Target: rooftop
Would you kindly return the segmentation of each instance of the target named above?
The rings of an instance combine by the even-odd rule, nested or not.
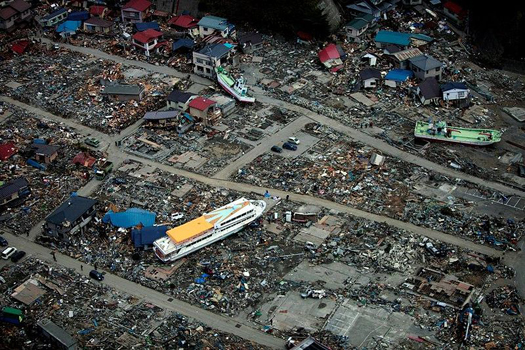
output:
[[[60,8],[60,9],[54,11],[47,15],[42,18],[42,20],[46,21],[58,16],[62,14],[62,13],[66,13],[68,11],[64,8]]]
[[[429,55],[422,55],[414,57],[413,57],[409,59],[409,62],[414,66],[422,70],[426,71],[437,68],[442,66],[442,63],[431,56]]]
[[[327,61],[340,58],[340,53],[336,45],[332,43],[331,43],[319,52],[318,55],[321,62],[323,63]]]
[[[133,9],[137,11],[142,12],[146,10],[151,6],[151,2],[147,0],[131,0],[123,6],[123,9]]]
[[[204,16],[198,23],[199,26],[220,30],[222,31],[228,27],[227,19],[221,17],[213,16]]]
[[[32,143],[31,148],[36,152],[34,153],[50,156],[57,152],[60,148],[60,146],[44,144]]]
[[[147,43],[151,40],[161,37],[163,33],[153,29],[146,29],[146,30],[138,32],[133,35],[133,39],[138,42],[146,44]]]
[[[368,25],[368,22],[365,20],[361,18],[355,18],[349,22],[346,26],[357,30],[361,30],[363,28]]]
[[[438,97],[441,95],[440,87],[437,81],[434,77],[429,77],[425,79],[418,85],[422,95],[427,99]]]
[[[168,101],[185,103],[193,96],[195,96],[195,94],[178,90],[174,90],[168,95],[167,99]]]
[[[450,82],[443,84],[441,87],[443,91],[453,90],[454,89],[467,90],[468,88],[465,83],[459,82]]]
[[[21,177],[16,179],[15,179],[8,182],[0,186],[0,199],[3,199],[9,197],[15,193],[16,193],[21,189],[27,186],[28,186],[28,182],[25,178]]]
[[[382,30],[377,33],[375,40],[377,42],[384,43],[397,44],[395,45],[408,46],[410,43],[410,39],[411,35],[408,33],[395,32],[389,31],[384,31]]]
[[[194,108],[198,110],[203,111],[205,110],[216,103],[216,102],[210,99],[203,97],[198,96],[189,103],[189,107]]]
[[[143,119],[148,120],[159,120],[172,119],[177,117],[180,113],[180,111],[176,110],[172,111],[160,111],[148,112],[144,115]]]
[[[182,28],[186,29],[190,29],[195,27],[197,26],[199,21],[197,19],[190,15],[179,15],[181,16],[176,16],[171,18],[168,22],[168,24],[176,26]]]
[[[395,69],[390,71],[389,71],[385,77],[385,80],[390,80],[402,82],[406,81],[409,78],[413,77],[413,72],[409,70]]]
[[[207,55],[207,56],[216,58],[220,58],[227,54],[231,49],[231,46],[223,44],[210,44],[201,49],[199,52],[201,54]]]
[[[72,196],[68,199],[47,217],[45,221],[53,224],[60,225],[66,222],[73,223],[84,214],[93,206],[98,202],[93,199],[85,197],[79,196]]]
[[[86,24],[95,26],[104,27],[104,28],[113,26],[114,23],[110,21],[105,20],[97,17],[92,17],[90,18],[84,22]]]
[[[381,79],[381,74],[379,70],[372,68],[365,68],[359,73],[362,80],[365,80],[373,78],[377,79]]]

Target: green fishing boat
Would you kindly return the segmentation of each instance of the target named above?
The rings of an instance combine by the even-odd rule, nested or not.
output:
[[[431,121],[427,123],[419,120],[416,124],[414,131],[414,137],[434,141],[440,141],[464,144],[471,145],[484,146],[499,142],[502,134],[500,131],[491,129],[482,129],[466,128],[449,126],[443,121],[434,123]]]

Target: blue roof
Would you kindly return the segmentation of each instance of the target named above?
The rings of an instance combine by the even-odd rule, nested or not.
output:
[[[395,69],[390,71],[389,71],[385,77],[385,80],[391,80],[400,82],[404,82],[405,81],[409,78],[413,77],[413,72],[409,70]]]
[[[195,43],[194,42],[192,39],[188,39],[184,38],[176,41],[172,44],[172,51],[175,51],[179,49],[184,47],[185,48],[192,49]]]
[[[404,46],[408,46],[410,43],[410,39],[411,35],[409,33],[405,33],[386,31],[379,31],[376,36],[375,39],[376,42],[394,44]]]
[[[73,12],[68,15],[67,20],[77,21],[81,21],[86,20],[89,18],[89,12],[87,11],[79,11],[77,12]]]
[[[154,22],[146,22],[142,23],[135,23],[135,27],[137,31],[141,32],[146,30],[149,29],[153,29],[159,31],[160,31],[160,27],[159,27],[158,23]]]
[[[204,16],[198,23],[199,26],[216,29],[221,31],[227,28],[228,28],[229,24],[227,23],[227,19],[215,16]]]
[[[146,245],[152,245],[154,241],[165,236],[167,231],[168,227],[164,225],[159,226],[143,227],[141,230],[133,229],[131,235],[133,241],[136,248],[142,247]]]
[[[58,33],[65,32],[74,32],[80,27],[81,23],[81,21],[69,21],[69,20],[62,23],[56,28],[56,32]]]
[[[434,40],[433,38],[427,35],[423,34],[411,34],[411,37],[417,39],[424,41],[430,42]]]
[[[103,220],[104,223],[110,223],[114,226],[118,227],[129,228],[136,226],[140,224],[144,226],[154,226],[156,214],[152,212],[145,210],[137,208],[130,208],[124,212],[120,212],[116,213],[110,210],[104,215]]]
[[[467,90],[468,89],[465,83],[459,82],[449,82],[447,83],[442,85],[441,87],[442,91],[446,91],[450,90],[455,89]]]
[[[65,8],[61,8],[43,17],[42,20],[48,20],[53,18],[67,11]]]
[[[204,48],[199,51],[199,53],[212,57],[219,58],[223,56],[231,50],[231,46],[228,46],[224,44],[211,44],[204,47]]]

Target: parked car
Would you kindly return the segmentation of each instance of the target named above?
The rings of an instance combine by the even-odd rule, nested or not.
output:
[[[281,153],[282,152],[282,148],[281,148],[278,146],[274,145],[273,147],[272,145],[271,151],[278,153]]]
[[[300,144],[300,140],[296,137],[289,137],[288,142],[294,144],[294,145],[298,145]]]
[[[20,250],[16,252],[11,256],[11,261],[16,263],[17,262],[23,258],[26,254],[26,252]]]
[[[91,270],[89,274],[90,277],[96,280],[101,281],[104,279],[104,275],[98,271],[96,270]]]
[[[295,151],[297,150],[297,146],[294,144],[287,142],[286,141],[283,145],[283,148],[289,150]]]
[[[6,246],[8,245],[8,241],[4,238],[1,235],[0,238],[0,246]]]
[[[17,248],[13,247],[9,247],[2,251],[1,255],[2,259],[6,260],[10,258],[17,250]]]
[[[95,147],[99,147],[100,143],[101,142],[97,139],[92,137],[88,137],[83,141],[89,146]]]
[[[182,219],[184,216],[183,214],[179,212],[176,212],[171,214],[171,220],[174,221]]]

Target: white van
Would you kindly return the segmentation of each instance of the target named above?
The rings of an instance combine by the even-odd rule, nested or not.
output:
[[[6,260],[10,258],[17,250],[17,248],[13,247],[8,247],[3,251],[1,255],[3,260],[4,259]]]

